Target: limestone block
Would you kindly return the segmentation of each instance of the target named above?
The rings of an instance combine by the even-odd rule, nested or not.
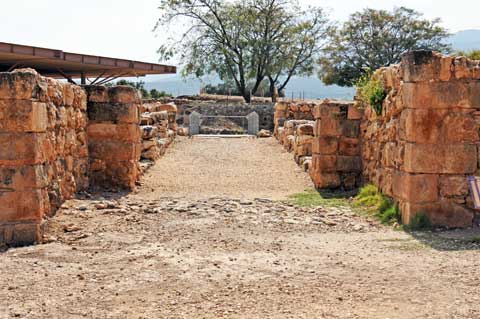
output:
[[[29,100],[0,100],[0,131],[5,132],[45,132],[48,124],[48,116],[46,103]]]
[[[314,170],[315,162],[315,157],[312,157],[312,166],[310,169],[310,175],[315,186],[320,189],[332,189],[340,187],[341,185],[340,177],[338,173],[327,173],[321,172],[315,169]]]
[[[316,154],[312,155],[312,161],[313,161],[312,165],[314,165],[316,170],[323,173],[330,172],[336,172],[337,170],[337,156],[335,155],[320,155]]]
[[[44,188],[48,186],[48,174],[46,165],[39,164],[41,165],[28,165],[17,167],[6,167],[0,166],[0,189],[9,191],[18,190],[35,189]]]
[[[4,243],[10,246],[20,246],[29,245],[40,242],[42,239],[42,228],[40,222],[21,222],[15,223],[0,224],[0,243]]]
[[[405,145],[404,166],[404,170],[411,173],[454,174],[471,174],[475,172],[477,167],[477,150],[475,145],[469,144],[448,144],[444,145],[432,144],[416,144],[408,143]]]
[[[340,155],[342,156],[337,156],[336,165],[336,170],[342,172],[360,172],[362,167],[361,158],[360,156],[346,156]]]
[[[11,72],[4,72],[0,73],[0,99],[5,99],[26,100],[35,99],[45,101],[48,99],[47,89],[47,85],[46,81],[43,81],[35,70],[31,69],[18,69]]]
[[[361,120],[363,116],[363,109],[358,109],[360,108],[356,105],[349,105],[348,108],[347,120]]]
[[[441,175],[440,178],[440,195],[443,197],[449,197],[460,196],[464,197],[468,195],[469,192],[467,180],[467,177],[463,175],[457,176],[453,175]]]
[[[116,140],[124,142],[131,142],[136,143],[140,142],[141,132],[139,126],[135,124],[121,123],[123,124],[101,123],[92,123],[88,125],[87,130],[88,137],[90,141],[107,140]]]
[[[316,154],[330,155],[334,155],[337,154],[338,146],[338,138],[336,137],[329,136],[325,136],[323,137],[317,137],[313,139],[312,144],[312,152]]]
[[[448,200],[441,200],[441,201],[430,203],[420,203],[400,202],[400,209],[402,213],[402,222],[406,224],[410,223],[415,215],[419,213],[426,214],[429,218],[433,225],[453,227],[471,227],[473,223],[473,219],[474,215],[473,211],[468,209]]]
[[[89,103],[87,111],[88,113],[88,118],[90,122],[101,122],[124,123],[139,123],[139,109],[138,104],[130,104],[96,103]]]
[[[359,139],[357,138],[351,138],[342,136],[339,140],[338,153],[339,155],[356,156],[360,155],[360,146]]]
[[[74,97],[75,99],[74,92],[74,85],[73,85],[70,83],[64,83],[63,86],[64,89],[63,94],[63,105],[68,106],[73,106],[74,102]]]
[[[412,174],[400,172],[397,171],[393,176],[393,193],[394,197],[399,198],[405,201],[413,203],[428,202],[433,202],[438,200],[438,193],[439,179],[437,174]]]
[[[43,163],[50,159],[52,160],[55,154],[53,146],[48,138],[46,133],[0,133],[0,165],[13,166],[31,165]]]
[[[33,190],[15,191],[0,191],[0,207],[2,208],[0,212],[0,222],[13,222],[26,221],[41,220],[45,212],[48,211],[49,204],[48,203],[48,197],[45,191],[38,189],[31,189]]]
[[[121,85],[119,86],[115,86],[108,89],[109,100],[111,103],[132,104],[141,104],[142,100],[140,92],[136,89],[130,86],[125,86]]]
[[[409,83],[403,84],[402,98],[407,108],[428,108],[441,109],[458,107],[459,108],[480,108],[480,82],[476,81],[460,82],[454,82]]]
[[[157,136],[158,134],[158,128],[155,126],[147,125],[143,125],[145,126],[140,126],[141,134],[143,139],[150,139]]]
[[[296,127],[296,134],[299,135],[309,135],[313,136],[314,134],[314,123],[312,122],[313,123],[301,124]]]
[[[90,157],[94,159],[98,159],[116,161],[138,160],[140,156],[140,151],[141,147],[140,143],[124,142],[116,140],[89,140],[89,144],[88,146]]]

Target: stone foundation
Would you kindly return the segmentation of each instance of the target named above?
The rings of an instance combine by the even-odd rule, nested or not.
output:
[[[141,101],[140,94],[134,88],[126,86],[111,87],[95,86],[86,87],[88,98],[88,129],[90,168],[90,182],[96,186],[107,187],[133,189],[140,174],[139,164],[141,149],[140,110]]]
[[[140,174],[139,163],[142,137],[140,127],[140,113],[141,101],[138,91],[130,87],[82,87],[43,77],[31,69],[23,69],[8,73],[0,73],[0,244],[15,245],[23,245],[40,241],[42,237],[42,225],[45,217],[52,216],[65,200],[72,198],[76,192],[87,189],[89,186],[118,189],[133,189]],[[165,111],[164,134],[167,138],[173,139],[175,135],[175,115]],[[170,106],[171,113],[174,106]]]
[[[388,91],[388,95],[383,104],[383,112],[378,116],[367,107],[362,125],[362,140],[363,174],[380,188],[384,193],[396,199],[399,203],[404,223],[409,223],[416,214],[421,213],[428,215],[433,224],[455,227],[466,227],[472,225],[474,217],[473,207],[467,184],[467,175],[479,175],[478,158],[480,119],[480,61],[471,61],[463,57],[455,58],[426,51],[408,53],[403,58],[401,64],[378,70],[376,76],[380,78]]]
[[[361,170],[360,143],[359,139],[361,114],[355,106],[353,102],[344,101],[324,100],[321,104],[316,106],[314,114],[316,119],[315,126],[315,137],[313,138],[312,153],[312,163],[310,169],[310,175],[314,183],[317,188],[340,188],[349,190],[359,186],[361,181]]]
[[[85,129],[87,121],[86,114],[86,94],[80,87],[39,76],[33,69],[23,69],[8,73],[0,73],[0,243],[19,245],[40,241],[41,235],[41,226],[44,216],[51,216],[62,203],[73,196],[75,192],[88,188],[88,156],[87,141]]]

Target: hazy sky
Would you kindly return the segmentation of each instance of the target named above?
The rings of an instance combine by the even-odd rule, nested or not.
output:
[[[0,0],[0,41],[34,45],[74,52],[93,54],[153,62],[157,61],[156,50],[164,35],[160,34],[156,36],[152,31],[158,12],[157,7],[160,0],[82,0],[78,1],[68,0]],[[301,0],[302,4],[314,4],[330,8],[332,18],[344,21],[353,12],[366,7],[391,9],[395,6],[406,6],[423,12],[427,18],[441,17],[445,27],[452,32],[467,29],[480,29],[480,20],[478,16],[480,9],[480,1],[466,0],[447,1],[442,0]]]

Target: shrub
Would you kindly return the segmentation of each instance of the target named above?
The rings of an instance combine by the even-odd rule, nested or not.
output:
[[[464,56],[470,59],[475,60],[480,60],[480,50],[472,50],[470,51],[460,51],[455,54],[458,56]]]
[[[364,103],[369,105],[374,110],[377,115],[381,115],[383,102],[386,96],[386,92],[383,83],[369,72],[367,72],[355,83],[360,97]]]
[[[383,224],[392,224],[395,222],[401,222],[401,214],[398,205],[391,199],[380,192],[376,186],[370,184],[361,188],[358,194],[354,200],[354,205],[358,207],[363,207],[371,214],[380,220]]]

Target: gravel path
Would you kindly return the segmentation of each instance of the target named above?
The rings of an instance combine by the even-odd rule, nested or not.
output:
[[[356,213],[350,207],[297,207],[281,198],[310,186],[307,175],[296,168],[292,158],[271,140],[241,139],[190,140],[182,138],[144,177],[142,188],[135,194],[107,193],[87,194],[82,198],[66,202],[47,226],[47,244],[7,250],[0,254],[0,318],[136,318],[225,318],[258,319],[337,318],[393,319],[428,318],[480,318],[480,248],[478,231],[462,232],[422,232],[410,233],[394,230]]]
[[[232,196],[236,198],[258,198],[283,199],[290,194],[297,193],[313,187],[311,180],[294,162],[292,154],[287,152],[272,138],[263,139],[249,138],[179,138],[165,156],[152,167],[142,179],[144,186],[140,188],[141,197],[156,198],[163,196],[198,198],[217,196]]]

